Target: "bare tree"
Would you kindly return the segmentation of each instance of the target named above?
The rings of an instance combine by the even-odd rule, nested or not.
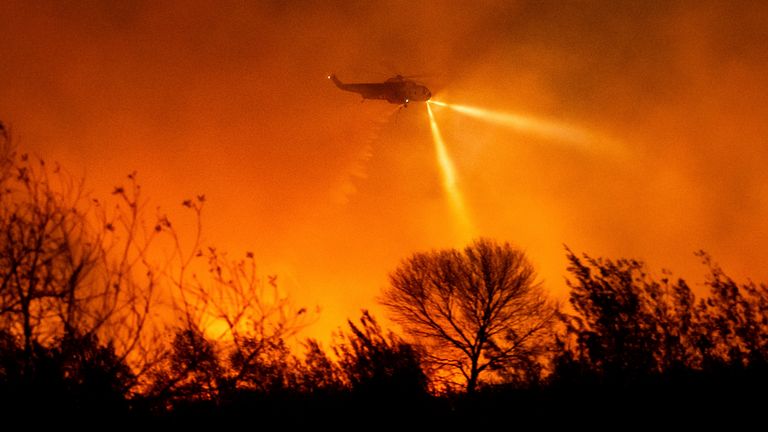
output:
[[[166,225],[167,219],[164,215],[146,216],[148,200],[142,196],[135,171],[127,175],[127,184],[115,187],[112,193],[112,202],[102,202],[93,198],[92,225],[98,227],[100,244],[100,258],[92,285],[98,295],[94,297],[94,304],[87,310],[90,323],[90,330],[112,345],[120,359],[130,365],[139,379],[158,362],[163,350],[159,341],[162,330],[157,319],[152,319],[151,312],[160,306],[156,289],[161,285],[163,262],[149,257],[158,254],[153,245],[171,228]]]
[[[481,374],[501,378],[527,372],[538,365],[538,358],[547,348],[546,340],[554,320],[556,308],[536,281],[534,269],[521,251],[506,243],[500,245],[489,240],[480,239],[461,251],[454,249],[415,254],[403,261],[390,276],[390,287],[385,290],[381,303],[385,305],[405,331],[425,347],[427,360],[441,370],[459,374],[466,381],[466,391],[471,394],[477,387]]]
[[[158,400],[212,399],[234,391],[245,390],[268,391],[289,385],[289,371],[293,360],[285,340],[293,336],[313,319],[305,307],[296,308],[286,293],[279,289],[276,276],[268,276],[266,282],[259,274],[254,254],[248,251],[243,259],[233,259],[215,247],[202,245],[202,213],[206,197],[199,195],[193,199],[183,200],[182,205],[193,212],[197,228],[192,238],[184,242],[167,218],[161,218],[160,229],[169,234],[173,245],[173,262],[165,276],[173,289],[171,294],[172,314],[179,319],[170,331],[175,335],[171,346],[154,372],[154,379],[147,393],[150,398]]]
[[[89,301],[92,293],[83,296],[80,291],[83,281],[94,267],[98,259],[99,248],[83,214],[76,207],[80,199],[81,185],[61,181],[56,185],[52,184],[63,177],[51,177],[42,159],[33,161],[25,155],[20,155],[18,164],[13,165],[13,175],[5,179],[0,197],[0,320],[3,328],[19,338],[23,346],[25,367],[29,367],[34,344],[46,342],[75,332],[76,315],[83,303]],[[13,160],[16,155],[5,155]]]
[[[151,349],[143,338],[158,274],[147,259],[147,251],[153,238],[160,233],[160,229],[147,228],[142,217],[142,204],[134,173],[128,176],[131,184],[128,188],[118,187],[112,194],[118,199],[114,207],[88,197],[81,180],[70,175],[57,164],[47,164],[43,159],[16,153],[4,128],[0,128],[0,329],[15,337],[22,345],[25,373],[29,373],[35,346],[48,347],[70,344],[78,347],[81,339],[109,345],[116,355],[116,364],[130,362],[140,376]]]
[[[211,335],[223,349],[228,358],[225,380],[230,389],[245,388],[263,390],[287,385],[287,362],[289,352],[285,340],[295,335],[313,319],[305,307],[296,307],[288,296],[278,288],[277,276],[268,276],[266,283],[259,275],[254,256],[249,251],[243,259],[231,259],[214,248],[209,248],[200,256],[207,260],[209,277],[205,279],[193,275],[193,280],[180,286],[180,293],[183,298],[183,309],[186,317],[196,316],[200,327],[212,330]]]

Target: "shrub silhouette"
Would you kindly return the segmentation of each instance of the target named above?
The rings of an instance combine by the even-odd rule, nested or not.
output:
[[[574,411],[585,410],[601,405],[618,417],[626,413],[646,412],[646,416],[679,416],[688,409],[709,409],[711,413],[729,416],[737,409],[753,406],[761,400],[749,398],[748,391],[768,384],[765,348],[768,341],[768,291],[765,286],[752,283],[738,285],[703,253],[699,253],[709,271],[707,278],[708,296],[698,299],[683,279],[671,281],[667,272],[659,281],[648,274],[643,262],[625,259],[613,260],[578,257],[568,249],[572,313],[560,315],[565,328],[558,338],[554,373],[550,379],[553,395],[559,394],[557,403]]]
[[[400,339],[391,332],[385,333],[368,311],[363,311],[358,324],[348,320],[349,332],[341,334],[344,340],[334,347],[343,376],[353,392],[367,395],[388,394],[404,397],[419,396],[425,394],[427,389],[427,379],[420,365],[420,355],[414,347]]]

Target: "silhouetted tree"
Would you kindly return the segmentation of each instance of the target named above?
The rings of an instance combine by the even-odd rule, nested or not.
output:
[[[248,251],[243,259],[232,259],[212,246],[202,247],[202,212],[206,198],[201,195],[184,201],[182,205],[192,211],[197,228],[190,244],[185,245],[167,218],[160,219],[160,229],[170,235],[174,251],[174,260],[166,275],[173,289],[170,298],[173,307],[169,312],[178,319],[174,327],[174,341],[153,370],[146,399],[153,406],[163,408],[177,407],[189,403],[224,404],[242,399],[246,393],[254,397],[285,391],[296,385],[296,359],[291,353],[285,341],[306,325],[309,315],[306,308],[294,308],[288,296],[279,289],[276,276],[271,276],[266,284],[258,274],[254,255]],[[201,274],[196,271],[202,267],[208,270]]]
[[[642,263],[632,260],[595,260],[588,257],[583,261],[568,250],[567,256],[570,262],[569,270],[575,279],[568,281],[570,291],[570,302],[577,314],[566,320],[570,332],[576,336],[579,357],[597,370],[610,376],[627,375],[644,375],[659,369],[657,356],[664,344],[662,320],[667,313],[667,306],[660,298],[664,293],[660,285],[646,276]]]
[[[129,411],[129,390],[134,384],[134,377],[130,367],[117,356],[111,346],[101,344],[93,334],[84,336],[73,334],[66,335],[66,340],[58,340],[43,346],[34,341],[32,347],[32,362],[26,365],[23,345],[19,345],[15,339],[6,333],[0,333],[0,403],[3,407],[5,422],[12,419],[27,420],[35,413],[43,412],[60,420],[100,416],[126,416]]]
[[[295,373],[294,382],[300,392],[307,394],[336,392],[341,390],[344,384],[344,380],[342,371],[339,365],[331,359],[323,349],[318,341],[311,339],[304,342],[305,353],[303,359],[299,360],[295,367]]]
[[[57,164],[50,166],[42,159],[16,153],[7,134],[2,132],[0,153],[0,329],[19,339],[23,349],[22,358],[26,369],[31,373],[35,344],[51,349],[65,341],[82,340],[96,340],[108,345],[120,362],[129,361],[140,372],[149,361],[147,340],[142,341],[158,275],[147,259],[147,247],[160,230],[144,230],[138,186],[134,174],[128,175],[132,185],[127,189],[118,186],[113,193],[119,201],[109,208],[97,200],[86,200],[83,184],[68,174]]]
[[[82,182],[69,175],[57,164],[49,165],[43,159],[17,153],[3,130],[0,134],[0,269],[0,332],[21,348],[11,351],[21,366],[19,374],[9,374],[23,381],[15,387],[33,389],[41,393],[63,394],[52,390],[55,382],[66,382],[64,387],[80,393],[85,388],[97,389],[89,384],[96,376],[117,377],[123,398],[134,395],[147,382],[141,378],[161,361],[164,349],[160,340],[158,323],[149,320],[162,267],[149,261],[149,248],[155,238],[172,230],[166,217],[162,216],[151,225],[142,212],[146,202],[140,198],[140,189],[134,173],[128,175],[129,185],[114,187],[112,200],[87,199]],[[51,382],[51,392],[34,386],[36,382]],[[81,397],[73,393],[64,399],[74,401]],[[6,371],[19,369],[8,365]],[[44,371],[49,378],[39,378]],[[97,397],[103,402],[111,398]],[[97,372],[99,365],[106,369]]]
[[[671,281],[667,275],[659,280],[648,275],[643,262],[625,259],[613,260],[592,258],[586,255],[579,257],[567,249],[571,278],[567,281],[571,289],[570,300],[574,313],[561,315],[567,331],[559,340],[563,348],[560,374],[564,371],[565,363],[578,364],[582,373],[588,371],[611,381],[623,382],[636,381],[675,370],[704,371],[727,365],[743,366],[765,362],[768,343],[768,291],[765,285],[750,283],[740,286],[731,279],[704,254],[700,254],[710,271],[706,284],[710,289],[709,296],[698,300],[683,279]]]
[[[219,381],[222,377],[222,367],[216,345],[206,338],[201,330],[188,327],[183,327],[175,330],[170,349],[159,365],[153,369],[151,386],[146,392],[145,397],[150,400],[153,405],[163,408],[170,408],[179,402],[186,403],[197,401],[214,401],[218,398]]]
[[[527,370],[548,347],[547,340],[555,315],[555,307],[535,280],[534,269],[522,252],[507,243],[498,244],[489,240],[477,240],[462,251],[455,249],[416,254],[402,262],[390,276],[390,284],[381,301],[407,333],[424,346],[427,360],[445,370],[458,371],[465,380],[467,392],[472,393],[478,384],[481,374],[513,374],[517,371]]]
[[[420,355],[416,349],[390,332],[385,333],[368,311],[363,311],[359,325],[348,319],[349,333],[341,333],[342,341],[334,347],[343,377],[354,392],[370,395],[390,395],[402,398],[425,394],[427,389],[427,379],[420,365]]]
[[[5,183],[0,205],[0,325],[22,341],[25,369],[31,367],[33,345],[60,337],[81,325],[76,318],[89,294],[82,282],[95,265],[99,251],[83,214],[76,209],[77,192],[55,190],[46,170],[31,166],[26,156],[22,155],[15,177]],[[40,166],[45,166],[41,159]]]
[[[11,396],[19,390],[64,396],[66,388],[79,394],[64,399],[76,401],[93,393],[100,401],[117,400],[106,396],[107,388],[120,396],[166,408],[184,401],[220,401],[223,393],[233,394],[240,390],[269,393],[298,384],[297,361],[284,341],[309,322],[306,308],[294,308],[273,277],[265,284],[257,274],[253,253],[235,261],[213,248],[201,248],[201,211],[206,199],[202,194],[181,204],[193,211],[198,226],[192,248],[182,248],[181,235],[164,214],[147,218],[135,172],[128,175],[128,183],[114,188],[110,200],[87,199],[82,184],[55,165],[47,165],[43,159],[16,154],[4,127],[0,129],[0,349],[0,394]],[[149,248],[156,243],[173,249],[164,263],[151,260],[160,255]],[[191,270],[207,265],[209,271],[200,277]],[[52,383],[48,392],[34,383]],[[160,336],[170,328],[172,338]],[[166,287],[161,298],[156,287]]]
[[[733,365],[748,366],[753,365],[768,366],[768,285],[751,282],[740,285],[727,275],[704,251],[698,253],[709,270],[709,274],[705,283],[710,292],[708,297],[699,303],[698,310],[700,324],[701,340],[706,333],[706,341],[702,340],[699,343],[705,365],[719,362]]]
[[[199,245],[199,237],[194,243],[191,253],[185,254],[176,236],[177,256],[182,257],[177,276],[173,279],[177,289],[176,310],[185,326],[191,330],[210,328],[208,337],[217,344],[221,353],[221,369],[218,384],[220,391],[248,390],[265,392],[287,387],[292,379],[290,372],[294,359],[284,340],[294,335],[307,324],[308,313],[306,308],[295,308],[286,294],[278,288],[276,276],[270,277],[266,284],[259,275],[253,253],[247,253],[244,259],[232,260],[215,248],[209,246],[204,252]],[[187,277],[188,268],[195,258],[205,260],[208,270],[207,277],[200,277],[195,273]],[[204,199],[198,196],[197,200],[186,200],[183,205],[192,209],[199,219]]]
[[[48,350],[51,363],[55,366],[55,373],[64,383],[64,392],[58,402],[67,409],[82,413],[99,415],[127,413],[130,390],[134,385],[135,377],[129,365],[116,353],[111,345],[101,343],[94,333],[81,335],[71,333]],[[50,383],[46,381],[38,393],[44,392]]]

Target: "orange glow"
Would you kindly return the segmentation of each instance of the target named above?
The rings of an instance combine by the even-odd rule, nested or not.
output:
[[[453,212],[462,235],[468,239],[472,237],[474,231],[467,212],[461,192],[458,187],[457,182],[454,165],[449,155],[431,108],[429,103],[426,103],[438,163],[440,167],[443,177],[443,186],[451,205]]]
[[[459,2],[365,2],[365,7],[343,7],[331,2],[223,2],[214,9],[204,0],[183,2],[46,2],[0,1],[0,119],[14,134],[21,151],[38,155],[85,179],[86,189],[101,200],[136,169],[151,220],[157,206],[181,232],[194,232],[194,220],[180,204],[185,198],[206,194],[202,242],[239,257],[252,250],[262,278],[272,274],[296,306],[321,307],[321,317],[303,334],[323,339],[365,307],[383,320],[376,298],[400,260],[417,251],[464,246],[468,232],[512,242],[526,250],[546,287],[559,295],[566,292],[563,243],[596,256],[632,256],[696,281],[702,270],[692,252],[703,248],[735,275],[767,280],[765,246],[768,242],[768,62],[766,38],[768,3],[665,2],[662,8],[640,2],[527,2],[492,0],[470,10]],[[418,75],[439,102],[429,103],[436,122],[416,102],[394,114],[397,106],[339,90],[326,77],[331,71],[351,82],[382,82],[398,74]],[[624,158],[610,157],[614,149],[630,149]]]

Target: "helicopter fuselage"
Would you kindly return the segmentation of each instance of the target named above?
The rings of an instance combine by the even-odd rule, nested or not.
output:
[[[336,86],[342,90],[352,92],[359,93],[365,99],[373,99],[384,100],[394,104],[401,104],[407,106],[408,103],[424,101],[425,102],[431,98],[431,93],[427,87],[398,75],[382,83],[343,83],[334,75],[330,75],[328,78],[333,81]]]

